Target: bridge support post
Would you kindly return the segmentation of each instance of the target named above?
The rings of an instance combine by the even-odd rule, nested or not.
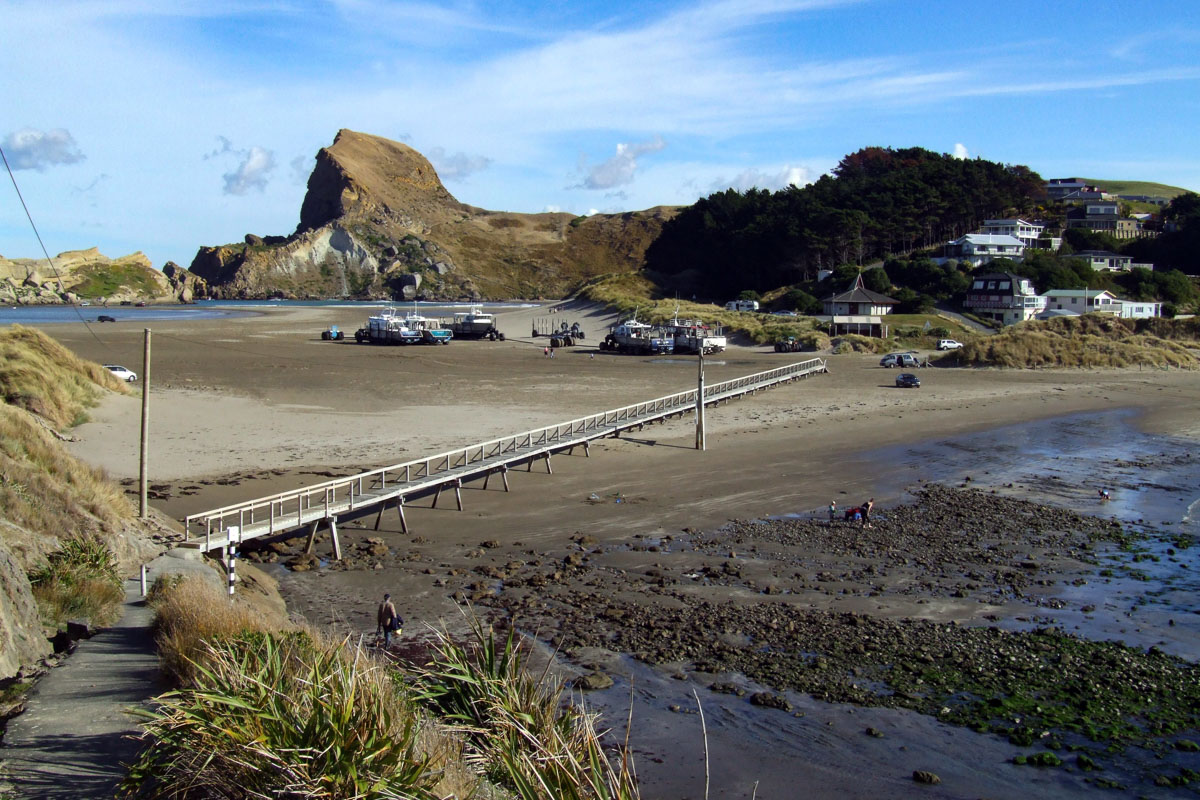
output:
[[[314,521],[310,526],[308,537],[304,552],[307,554],[312,552],[316,534],[319,526],[319,521]]]
[[[491,470],[485,474],[485,479],[483,487],[483,490],[486,491],[490,480]]]
[[[584,447],[585,457],[590,458],[590,445],[589,441],[585,440],[583,444]]]
[[[531,472],[532,470],[532,463],[534,459],[533,457],[530,457],[527,462],[527,472]]]
[[[337,560],[342,560],[342,553],[339,540],[336,521],[336,517],[328,517],[328,526],[331,534],[334,558]]]
[[[552,474],[551,459],[551,454],[546,452],[545,457],[545,461],[547,472],[547,474]]]
[[[432,503],[431,508],[437,508],[437,504],[442,490],[440,484],[437,489]]]
[[[378,531],[385,511],[387,506],[387,502],[385,501],[381,503],[379,511],[373,529],[376,531]]]
[[[405,501],[403,497],[398,500],[397,507],[398,514],[401,524],[402,530],[406,535],[409,531],[404,512],[404,507]]]
[[[463,510],[461,491],[462,485],[461,479],[455,479],[454,485],[457,507],[459,511]]]
[[[501,475],[503,480],[504,488],[505,492],[509,492],[509,485],[507,477],[507,473],[508,469],[507,465],[501,466]]]

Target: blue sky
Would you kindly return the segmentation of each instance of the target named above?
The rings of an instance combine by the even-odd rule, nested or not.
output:
[[[475,2],[148,0],[0,0],[0,74],[4,75],[0,141],[50,253],[96,246],[112,257],[142,249],[159,268],[169,259],[187,266],[199,246],[294,231],[313,157],[343,127],[404,141],[428,156],[451,192],[465,203],[495,210],[609,212],[686,203],[723,188],[776,188],[815,180],[847,153],[866,146],[920,147],[1031,167],[1043,175],[1151,180],[1200,190],[1200,2],[1011,2],[864,0],[758,0],[621,4],[566,0]],[[40,252],[7,176],[0,174],[0,255],[31,258]]]

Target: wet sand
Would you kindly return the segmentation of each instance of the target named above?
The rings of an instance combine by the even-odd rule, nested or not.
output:
[[[1195,475],[1195,464],[1171,462],[1200,436],[1200,376],[1186,372],[923,370],[921,390],[897,390],[875,355],[830,357],[831,373],[710,410],[708,451],[694,452],[688,418],[596,444],[590,456],[555,457],[554,474],[511,472],[512,493],[476,485],[464,491],[465,510],[410,508],[408,537],[391,515],[375,533],[374,516],[343,527],[350,563],[297,574],[278,567],[290,607],[319,623],[367,631],[377,596],[388,590],[400,599],[410,648],[421,642],[423,622],[456,625],[455,603],[473,598],[497,611],[508,606],[489,599],[508,576],[601,551],[597,563],[546,580],[584,594],[602,584],[637,607],[659,580],[694,582],[666,541],[716,530],[732,520],[816,512],[834,498],[843,506],[875,497],[883,516],[924,480],[978,486],[1103,514],[1182,523],[1187,513],[1167,513],[1178,492],[1151,501],[1148,473]],[[335,474],[386,464],[692,387],[696,360],[591,355],[605,320],[601,315],[567,312],[561,318],[582,321],[591,338],[549,360],[528,336],[533,310],[501,317],[509,342],[457,342],[445,348],[377,348],[319,341],[319,332],[330,321],[352,331],[362,321],[342,310],[277,311],[257,319],[154,326],[151,467],[157,505],[175,517]],[[751,797],[792,796],[798,779],[817,797],[899,797],[913,791],[912,769],[931,769],[943,777],[941,786],[922,788],[939,796],[1046,797],[1096,792],[1079,774],[1006,765],[1017,748],[993,735],[982,735],[903,709],[867,709],[788,694],[802,718],[701,689],[714,753],[714,796]],[[819,587],[808,593],[830,611],[1019,628],[1052,619],[1096,635],[1138,635],[1139,647],[1155,643],[1195,659],[1196,623],[1165,624],[1196,589],[1176,583],[1174,598],[1129,623],[1116,606],[1087,620],[1088,588],[1064,580],[1095,567],[1066,563],[1037,579],[1050,582],[1036,596],[1067,599],[1060,610],[1020,597],[989,603],[948,582],[901,593],[902,571],[881,579],[881,593],[838,577],[846,568],[831,542],[815,542],[781,559],[747,555],[731,540],[722,560],[745,561],[747,577],[730,585],[702,582],[694,601],[761,603],[770,579]],[[634,680],[636,742],[648,797],[699,797],[703,794],[700,736],[690,690],[707,682],[672,678],[696,669],[650,670],[625,655],[572,653],[570,669],[595,660],[619,681],[613,689],[587,695],[589,703],[623,718]],[[138,399],[112,398],[78,431],[77,453],[123,480],[136,476]],[[79,325],[45,329],[84,356],[140,370],[141,328],[105,325],[99,342]],[[795,359],[760,347],[735,347],[705,365],[709,381],[735,377]],[[1111,450],[1072,463],[1082,442],[1112,441]],[[1114,488],[1114,500],[1100,508],[1094,494],[1099,481]],[[856,569],[883,568],[884,558],[856,557]],[[886,732],[884,738],[863,736],[865,726]],[[835,581],[816,580],[836,569]]]

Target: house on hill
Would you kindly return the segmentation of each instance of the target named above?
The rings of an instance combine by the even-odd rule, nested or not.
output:
[[[1132,256],[1128,256],[1101,250],[1079,250],[1070,257],[1086,259],[1094,270],[1127,271],[1132,270]]]
[[[1006,325],[1031,319],[1046,309],[1047,299],[1038,295],[1030,280],[1007,272],[997,272],[975,275],[963,301],[964,307],[981,317],[994,320]]]
[[[897,304],[897,300],[873,291],[866,289],[860,272],[850,288],[845,292],[828,297],[823,302],[825,315],[831,317],[830,335],[852,333],[883,338],[887,336],[887,327],[883,322],[882,317],[890,313]]]
[[[970,233],[948,243],[944,247],[944,260],[952,259],[971,264],[972,267],[977,267],[999,258],[1006,258],[1018,263],[1023,260],[1026,245],[1018,238],[1007,234]]]

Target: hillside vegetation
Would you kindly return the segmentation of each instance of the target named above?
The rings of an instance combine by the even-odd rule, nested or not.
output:
[[[1144,320],[1121,319],[1105,314],[1087,315],[1021,323],[1007,328],[992,336],[974,339],[945,360],[969,366],[1034,367],[1173,367],[1194,369],[1200,366],[1200,321],[1195,318],[1183,320],[1150,319]]]
[[[0,481],[0,680],[9,678],[50,651],[47,638],[69,619],[83,619],[99,625],[110,621],[124,596],[119,580],[154,549],[147,526],[141,523],[119,487],[70,455],[58,439],[58,431],[84,420],[86,411],[105,391],[126,392],[125,385],[100,366],[83,361],[37,330],[13,326],[0,333]]]
[[[845,156],[834,170],[811,185],[772,192],[761,190],[719,192],[696,202],[665,225],[661,235],[647,251],[647,269],[660,276],[662,288],[688,296],[696,294],[716,299],[731,297],[744,290],[764,291],[813,279],[817,270],[848,263],[863,264],[888,255],[933,246],[974,229],[987,217],[1027,212],[1044,193],[1042,178],[1026,167],[962,159],[917,148],[897,149],[873,147]]]
[[[1152,182],[1131,180],[1129,181],[1087,178],[1079,178],[1083,181],[1111,194],[1140,195],[1163,197],[1170,199],[1193,190]]]

